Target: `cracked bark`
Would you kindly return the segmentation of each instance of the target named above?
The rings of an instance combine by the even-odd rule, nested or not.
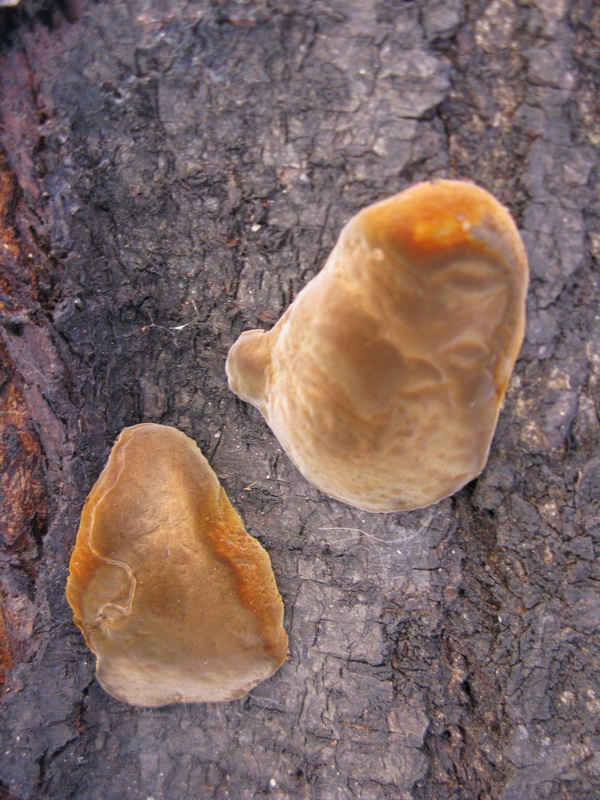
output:
[[[596,797],[600,786],[597,560],[599,525],[597,261],[600,254],[598,162],[600,11],[591,0],[353,2],[42,2],[24,0],[18,8],[0,10],[0,359],[2,554],[0,561],[0,675],[4,676],[0,796],[19,800],[270,796],[321,800],[450,797],[513,800]],[[321,266],[343,223],[359,208],[419,180],[443,175],[472,178],[510,206],[524,234],[533,268],[527,340],[507,397],[486,471],[454,498],[413,514],[366,515],[321,496],[297,475],[258,415],[226,390],[223,358],[241,330],[272,323]],[[94,666],[64,599],[66,568],[83,501],[121,427],[143,421],[172,423],[197,440],[251,531],[269,551],[285,603],[292,658],[278,674],[236,704],[132,709],[106,696],[94,680]]]

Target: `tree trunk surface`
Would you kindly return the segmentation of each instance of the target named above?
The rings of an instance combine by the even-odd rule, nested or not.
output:
[[[600,537],[598,258],[600,254],[599,107],[600,6],[593,0],[229,0],[26,1],[0,11],[0,388],[1,439],[0,674],[3,680],[0,797],[10,800],[156,800],[202,799],[403,800],[592,800],[600,795],[598,548]],[[368,514],[329,499],[308,484],[292,466],[259,414],[228,391],[223,365],[228,349],[243,329],[270,326],[323,264],[344,222],[360,208],[421,180],[444,176],[471,179],[494,193],[514,213],[526,243],[532,270],[526,341],[509,388],[487,466],[481,476],[451,498],[415,513]],[[291,655],[280,671],[239,702],[144,708],[129,707],[107,695],[95,679],[95,662],[73,620],[63,592],[82,505],[122,427],[145,421],[175,425],[197,441],[248,527],[269,552],[285,605]]]

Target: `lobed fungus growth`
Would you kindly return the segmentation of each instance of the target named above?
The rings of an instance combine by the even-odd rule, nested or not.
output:
[[[267,553],[246,531],[209,464],[193,441],[174,428],[151,423],[124,428],[85,504],[70,567],[66,595],[90,649],[97,655],[97,676],[104,689],[118,699],[135,705],[158,706],[174,702],[224,701],[239,698],[278,669],[287,655],[287,636],[282,626],[283,607]]]
[[[445,180],[420,184],[362,210],[344,228],[322,271],[305,287],[270,332],[255,330],[243,333],[228,353],[226,369],[231,390],[260,410],[286,452],[305,477],[325,493],[368,512],[423,508],[453,493],[481,472],[486,462],[501,403],[522,342],[528,272],[526,254],[516,227],[507,210],[486,191],[466,182]]]

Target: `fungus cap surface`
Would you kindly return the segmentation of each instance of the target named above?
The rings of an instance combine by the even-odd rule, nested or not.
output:
[[[194,442],[175,428],[152,424],[142,424],[123,430],[111,452],[108,462],[86,500],[71,562],[66,594],[76,622],[97,658],[97,676],[104,689],[118,699],[135,705],[158,706],[174,702],[224,701],[239,698],[278,669],[287,655],[287,637],[282,626],[283,606],[266,551],[246,532],[215,474]]]
[[[259,409],[295,465],[316,487],[335,498],[367,511],[409,510],[427,506],[453,493],[481,472],[485,464],[504,394],[523,339],[528,270],[526,254],[515,224],[506,209],[488,192],[467,182],[444,180],[418,184],[395,196],[365,208],[347,223],[321,272],[309,282],[270,331],[245,331],[229,351],[226,369],[231,390]]]

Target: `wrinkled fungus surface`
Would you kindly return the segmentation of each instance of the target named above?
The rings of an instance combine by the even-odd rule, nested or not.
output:
[[[302,291],[271,331],[245,331],[229,351],[226,368],[231,390],[260,410],[286,452],[308,480],[330,496],[370,512],[421,508],[452,494],[483,470],[506,387],[523,339],[528,268],[525,250],[513,220],[505,208],[486,191],[466,182],[445,180],[418,184],[395,196],[365,208],[345,226],[323,269]]]
[[[287,637],[282,626],[283,607],[267,553],[247,532],[210,466],[193,441],[174,428],[150,423],[124,429],[114,446],[106,466],[86,501],[71,562],[66,595],[88,644],[97,657],[97,677],[104,688],[116,698],[135,705],[158,706],[174,702],[224,701],[239,698],[278,669],[287,655]]]

